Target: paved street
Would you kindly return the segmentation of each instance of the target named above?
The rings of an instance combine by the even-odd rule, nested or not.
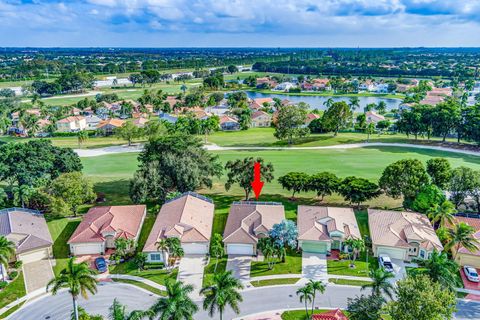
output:
[[[232,271],[233,276],[242,281],[250,281],[250,273],[252,257],[251,256],[229,255],[226,267],[226,271]]]
[[[234,315],[229,309],[223,319],[230,319],[266,311],[293,308],[303,308],[295,293],[299,286],[277,286],[246,290],[242,293],[244,300],[240,305],[241,315]],[[90,313],[106,315],[114,297],[116,297],[127,306],[127,310],[145,309],[153,304],[156,298],[150,294],[128,285],[116,283],[107,283],[101,285],[97,294],[88,300],[81,299],[80,304]],[[67,292],[61,292],[57,296],[40,299],[27,305],[8,319],[19,320],[63,320],[68,319],[71,309],[71,299]],[[352,297],[360,293],[360,288],[348,286],[338,286],[328,285],[325,294],[317,298],[316,307],[346,307],[347,297]],[[456,320],[480,319],[480,303],[474,302],[459,301]],[[201,311],[194,316],[196,320],[210,319],[205,311]]]
[[[180,261],[179,265],[178,280],[183,282],[187,284],[193,285],[194,289],[191,295],[191,298],[196,300],[200,298],[199,292],[202,287],[203,275],[206,264],[206,259],[205,255],[185,255]]]

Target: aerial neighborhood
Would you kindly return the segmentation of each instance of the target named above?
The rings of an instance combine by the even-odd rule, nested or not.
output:
[[[394,320],[480,319],[480,147],[480,83],[478,71],[480,52],[455,48],[456,63],[451,61],[450,51],[404,48],[377,50],[307,49],[147,49],[123,48],[58,49],[38,48],[33,51],[8,48],[0,58],[0,195],[0,319],[27,320],[207,319],[284,320],[309,319]]]

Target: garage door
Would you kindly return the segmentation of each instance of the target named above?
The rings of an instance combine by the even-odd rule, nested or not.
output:
[[[100,244],[76,244],[78,245],[73,245],[73,254],[76,255],[96,254],[98,254],[102,253],[102,245]]]
[[[227,244],[227,254],[232,255],[254,255],[253,249],[253,245],[249,244]]]
[[[457,259],[459,264],[462,266],[468,265],[476,268],[480,268],[480,258],[477,256],[465,254],[459,254]]]
[[[186,244],[182,244],[182,248],[183,248],[185,254],[207,254],[208,252],[208,244],[204,243],[188,243]]]
[[[21,254],[20,253],[19,258],[24,264],[49,258],[48,249],[46,248],[44,249],[32,252]]]
[[[304,252],[313,253],[317,253],[326,254],[327,252],[327,244],[323,242],[304,242],[306,241],[302,242],[301,247]]]
[[[405,260],[405,255],[406,251],[401,249],[391,248],[384,248],[380,247],[378,248],[377,249],[377,256],[382,254],[387,255],[391,258],[394,259]]]

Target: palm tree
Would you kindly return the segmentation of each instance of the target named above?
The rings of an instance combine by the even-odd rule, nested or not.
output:
[[[186,87],[185,83],[183,83],[180,88],[184,95],[185,95],[186,89],[187,91],[187,85]]]
[[[305,286],[300,288],[296,291],[297,296],[299,296],[300,300],[300,302],[304,302],[305,306],[306,316],[307,319],[309,319],[308,304],[308,303],[312,301],[313,294],[312,292],[312,288],[308,285]]]
[[[459,265],[448,257],[447,253],[434,250],[429,259],[420,262],[421,268],[415,270],[420,273],[426,274],[434,281],[440,283],[444,287],[448,289],[454,289],[458,284],[459,286],[457,275],[459,269]]]
[[[327,100],[323,102],[323,105],[327,107],[327,109],[331,107],[334,102],[333,98],[328,98]]]
[[[168,280],[165,284],[166,288],[166,297],[161,297],[151,308],[149,312],[151,312],[151,316],[159,316],[159,319],[164,320],[189,320],[193,319],[193,314],[198,311],[197,305],[189,298],[189,294],[193,291],[193,285],[185,285],[180,281],[174,281]]]
[[[111,320],[140,320],[150,315],[149,311],[146,311],[136,310],[129,313],[126,311],[126,307],[123,305],[115,298],[112,305],[109,309],[109,314],[108,319]]]
[[[162,254],[162,259],[167,267],[168,267],[168,260],[169,246],[168,242],[166,238],[163,238],[156,242],[157,250],[161,252]]]
[[[446,246],[446,250],[450,250],[455,247],[455,252],[453,256],[454,260],[455,260],[459,250],[462,246],[472,253],[478,250],[480,244],[478,240],[474,237],[475,229],[469,225],[463,222],[457,224],[449,231],[450,235],[450,239]]]
[[[348,239],[344,241],[344,244],[352,250],[352,251],[351,255],[350,253],[351,261],[350,267],[354,268],[355,266],[355,262],[359,254],[359,253],[364,251],[366,247],[365,245],[365,241],[363,239],[349,238]]]
[[[12,192],[14,197],[14,201],[13,201],[16,206],[21,205],[22,208],[24,208],[26,203],[29,201],[35,189],[27,185],[22,185],[20,186],[16,186],[12,188]]]
[[[74,313],[75,313],[75,320],[78,320],[78,298],[81,294],[86,300],[88,297],[88,292],[94,295],[97,291],[97,281],[95,277],[96,273],[94,270],[90,269],[86,262],[79,263],[75,263],[75,257],[71,257],[68,262],[66,268],[61,271],[60,274],[50,281],[47,285],[47,292],[51,287],[53,295],[56,295],[60,289],[67,288],[72,297]]]
[[[369,275],[372,280],[372,282],[368,284],[363,285],[360,289],[364,290],[367,288],[371,288],[372,292],[372,295],[381,296],[382,292],[386,295],[391,299],[393,298],[393,284],[388,280],[395,277],[393,273],[387,272],[382,268],[379,268],[374,270],[370,270]]]
[[[85,130],[82,130],[78,132],[77,136],[79,148],[81,147],[83,143],[87,141],[89,137],[88,134],[89,133]]]
[[[438,205],[438,203],[427,212],[428,216],[433,224],[438,223],[440,227],[444,227],[448,225],[453,225],[455,221],[455,217],[454,215],[457,211],[453,203],[447,200]]]
[[[11,257],[15,254],[15,244],[4,236],[0,236],[0,271],[2,272],[1,276],[2,276],[0,279],[3,280],[5,276],[3,273],[3,270],[2,265],[7,266],[9,262]]]
[[[360,101],[358,97],[354,96],[349,99],[349,105],[350,109],[352,112],[357,109],[360,105],[359,104]]]
[[[220,313],[220,320],[223,320],[223,313],[227,305],[229,305],[237,315],[241,312],[237,303],[244,301],[239,291],[244,288],[239,280],[232,276],[232,272],[228,271],[214,274],[213,285],[201,289],[200,293],[205,296],[203,303],[204,310],[208,310],[210,318],[211,316],[212,318],[216,310]]]
[[[315,281],[311,279],[308,283],[307,286],[311,286],[310,287],[312,291],[312,315],[314,311],[315,300],[316,296],[316,292],[318,291],[322,294],[324,293],[326,288],[325,284],[321,281]]]

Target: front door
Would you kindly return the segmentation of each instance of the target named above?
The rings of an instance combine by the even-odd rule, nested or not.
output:
[[[113,236],[107,236],[106,239],[106,248],[115,248],[115,240]]]

